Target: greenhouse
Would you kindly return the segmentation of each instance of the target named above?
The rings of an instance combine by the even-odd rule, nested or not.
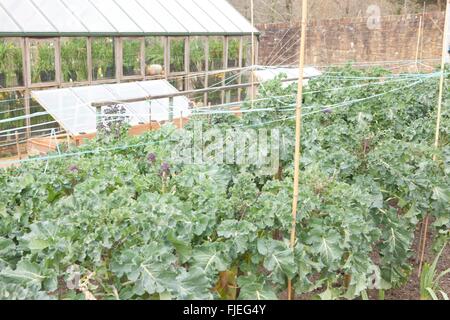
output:
[[[8,143],[18,137],[23,141],[28,138],[48,134],[50,130],[61,129],[61,125],[33,98],[32,91],[51,89],[165,79],[179,91],[184,91],[244,83],[248,82],[249,75],[242,71],[252,65],[252,52],[257,56],[257,43],[258,31],[236,10],[225,0],[171,0],[167,1],[151,0],[0,0],[0,141]],[[216,90],[188,96],[198,105],[204,105],[239,101],[245,98],[245,89],[238,88],[230,90]],[[256,45],[252,51],[252,37]]]

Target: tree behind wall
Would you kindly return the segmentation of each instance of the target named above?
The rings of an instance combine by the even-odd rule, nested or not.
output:
[[[309,2],[309,16],[313,19],[323,19],[347,17],[362,16],[366,15],[366,12],[369,5],[379,5],[382,15],[404,14],[422,12],[425,2],[427,11],[441,10],[442,12],[445,8],[445,0],[315,0]],[[255,23],[294,22],[299,21],[301,14],[301,0],[254,0],[255,4]],[[251,15],[250,8],[250,0],[229,0],[241,13],[249,19]]]

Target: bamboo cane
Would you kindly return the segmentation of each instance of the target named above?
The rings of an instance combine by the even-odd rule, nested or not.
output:
[[[252,36],[251,43],[251,61],[252,65],[251,72],[251,106],[253,109],[255,97],[255,92],[254,77],[255,77],[254,73],[255,69],[254,70],[255,62],[255,49],[254,28],[254,0],[251,0],[251,21],[252,29],[251,38]]]
[[[301,147],[300,143],[301,139],[302,104],[303,102],[303,82],[304,72],[305,50],[307,26],[307,17],[308,1],[306,0],[302,0],[302,5],[301,39],[300,43],[299,62],[299,69],[298,90],[297,97],[296,120],[296,133],[294,169],[294,190],[292,208],[292,223],[290,244],[292,251],[294,249],[296,238],[296,231],[297,215],[299,192],[299,170],[301,155]],[[288,279],[288,299],[292,301],[293,292],[291,279]]]
[[[416,48],[415,63],[415,65],[418,73],[419,69],[418,62],[419,58],[419,54],[421,39],[422,28],[423,18],[421,15],[420,18],[418,30],[417,44]]]

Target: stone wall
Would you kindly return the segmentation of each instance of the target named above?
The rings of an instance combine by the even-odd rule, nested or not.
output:
[[[306,50],[306,63],[312,65],[325,65],[345,63],[350,61],[358,63],[375,62],[397,61],[416,60],[417,51],[420,60],[429,65],[435,65],[439,63],[442,50],[442,31],[444,27],[444,12],[431,12],[425,14],[394,16],[386,16],[373,25],[368,24],[370,18],[364,17],[309,21],[308,28]],[[256,26],[260,31],[259,63],[267,65],[284,65],[295,64],[298,60],[298,55],[300,35],[300,29],[299,25],[282,24],[263,24]],[[419,34],[420,24],[423,31]]]

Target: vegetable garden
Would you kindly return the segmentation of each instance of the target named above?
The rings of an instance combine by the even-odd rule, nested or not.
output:
[[[394,75],[383,69],[360,70],[349,67],[328,69],[321,77],[311,80],[305,89],[297,241],[294,250],[289,247],[293,170],[295,84],[284,86],[279,78],[263,85],[252,108],[263,111],[243,113],[241,117],[217,112],[195,115],[184,129],[180,130],[170,125],[138,137],[120,137],[106,142],[100,139],[52,156],[53,160],[31,159],[0,172],[0,299],[274,299],[283,298],[289,278],[297,295],[310,294],[322,299],[364,299],[371,289],[382,293],[403,285],[411,277],[414,233],[423,219],[430,217],[434,248],[438,252],[450,238],[450,125],[448,80],[441,129],[441,142],[438,151],[433,147],[436,119],[438,77],[431,75]],[[184,135],[191,134],[195,121],[202,121],[204,126],[223,131],[240,127],[278,129],[284,136],[278,173],[273,176],[260,175],[253,165],[212,164],[205,159],[203,164],[183,165],[171,162],[172,151]],[[241,109],[251,109],[250,102],[246,102]]]

